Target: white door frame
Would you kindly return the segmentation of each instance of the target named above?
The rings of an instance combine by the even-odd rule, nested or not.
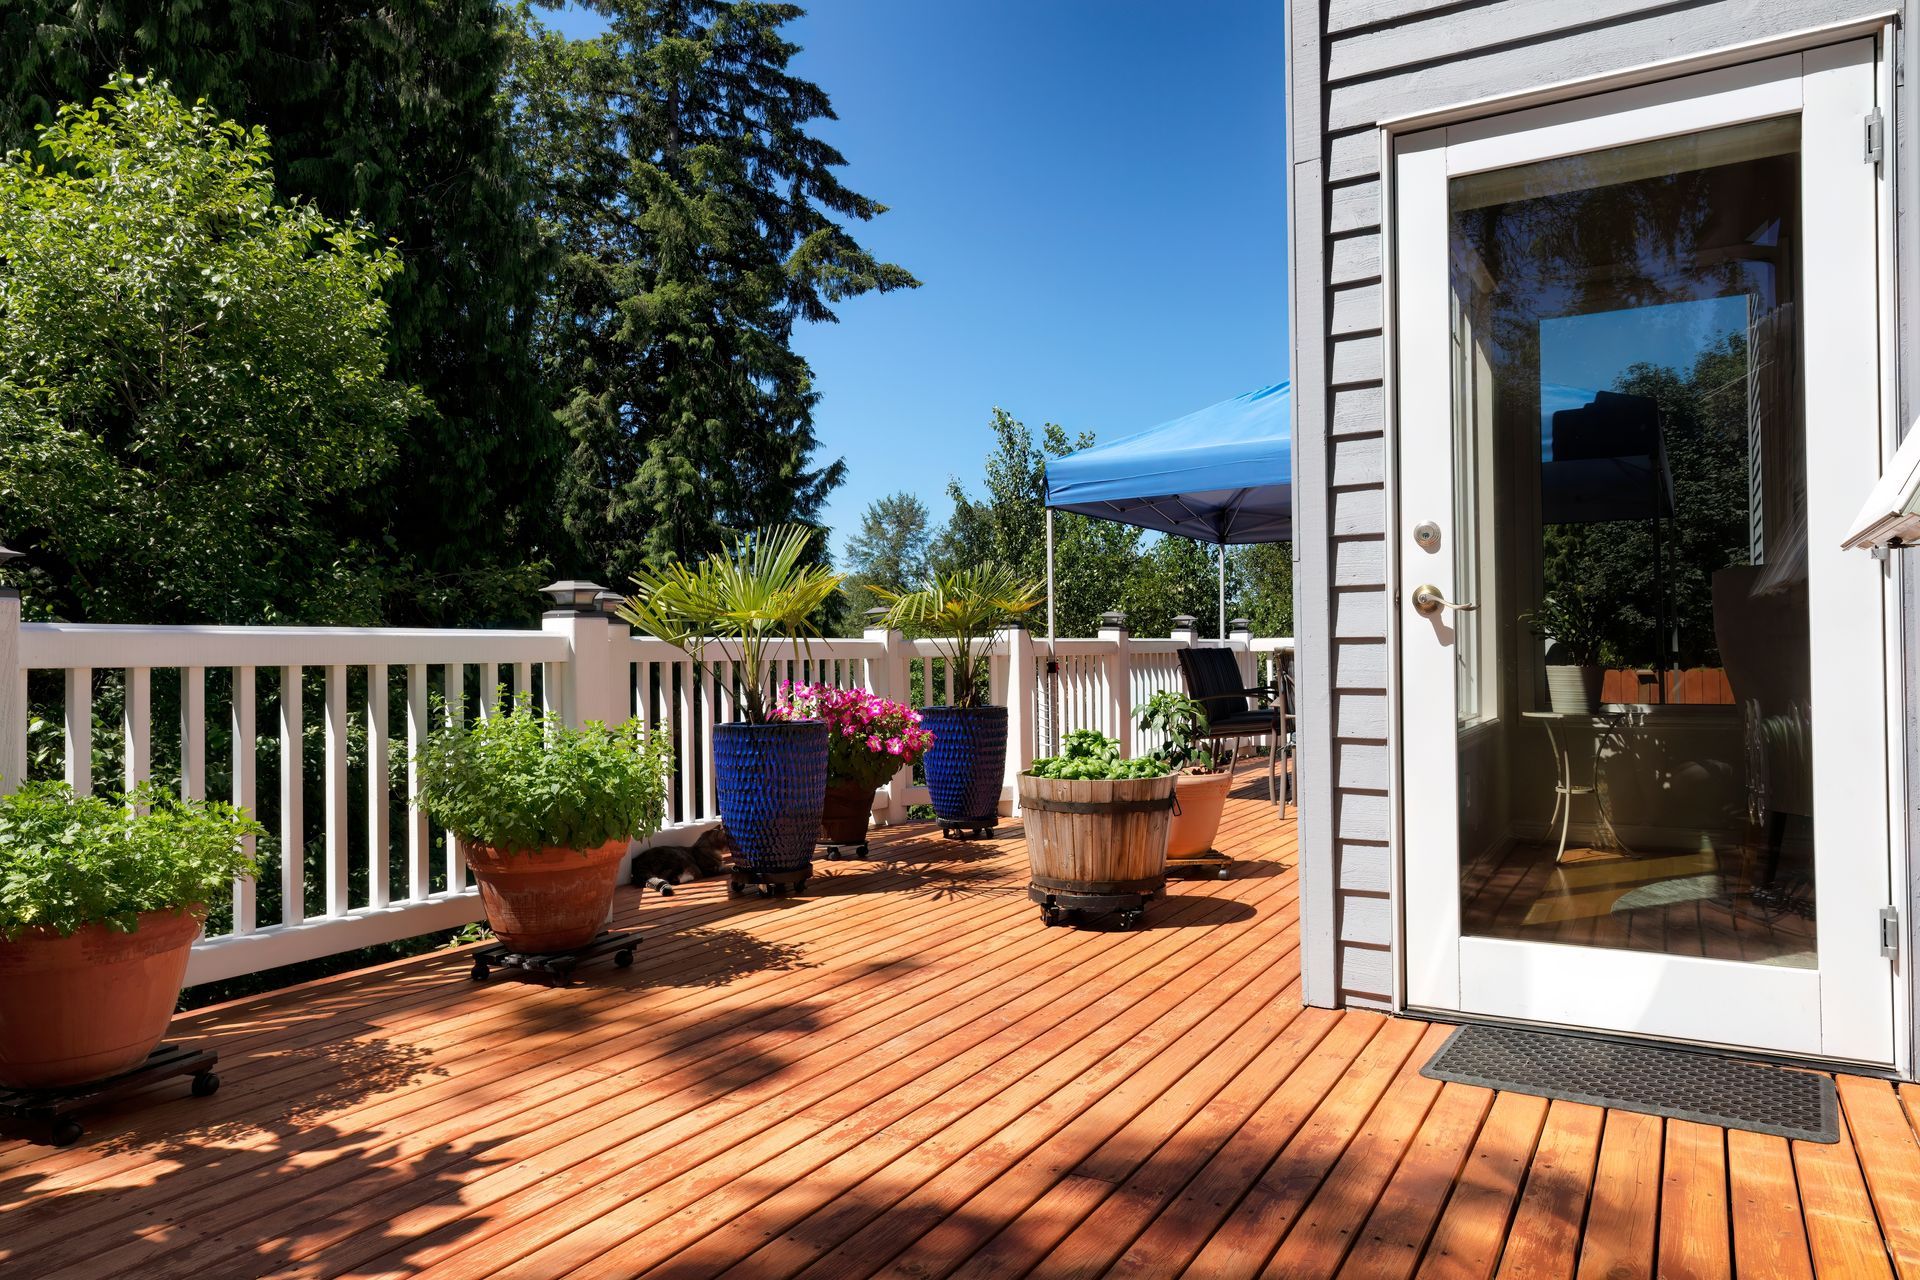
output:
[[[1389,508],[1396,532],[1388,539],[1396,617],[1390,635],[1399,749],[1395,754],[1403,1002],[1406,1006],[1583,1026],[1877,1064],[1896,1061],[1894,969],[1867,940],[1891,886],[1851,884],[1823,865],[1818,933],[1821,969],[1814,971],[1480,938],[1460,940],[1458,855],[1434,856],[1437,839],[1458,843],[1453,749],[1437,758],[1436,714],[1418,704],[1440,663],[1423,672],[1421,659],[1449,653],[1406,599],[1415,576],[1452,594],[1452,563],[1418,549],[1409,535],[1414,522],[1444,515],[1451,544],[1451,497],[1443,509],[1407,477],[1450,474],[1452,452],[1450,341],[1410,341],[1449,294],[1445,190],[1450,176],[1784,114],[1802,113],[1810,140],[1853,136],[1861,96],[1872,103],[1881,71],[1870,40],[1855,40],[1387,137],[1389,400],[1396,444]],[[1835,475],[1844,468],[1855,488],[1869,483],[1885,448],[1879,376],[1833,380],[1815,396],[1812,370],[1851,367],[1883,346],[1882,307],[1838,304],[1828,282],[1880,278],[1884,238],[1878,173],[1852,148],[1808,142],[1802,149],[1803,191],[1832,193],[1844,212],[1821,217],[1862,217],[1856,236],[1808,236],[1800,291],[1804,314],[1824,319],[1802,324],[1810,439],[1818,440],[1822,421],[1867,419],[1882,428],[1836,448],[1809,449],[1809,493],[1851,492]],[[1900,759],[1889,741],[1887,597],[1878,566],[1841,558],[1815,507],[1810,562],[1816,580],[1809,597],[1816,651],[1860,658],[1814,674],[1814,696],[1831,737],[1836,706],[1859,706],[1878,728],[1879,770],[1865,775],[1814,766],[1820,849],[1866,846],[1888,849],[1883,875],[1905,865],[1889,815],[1891,772]],[[1772,1030],[1755,1031],[1753,1009],[1766,1009]],[[1451,675],[1444,728],[1453,735]],[[1412,323],[1399,312],[1421,306],[1421,319]],[[1608,998],[1592,999],[1597,978]]]

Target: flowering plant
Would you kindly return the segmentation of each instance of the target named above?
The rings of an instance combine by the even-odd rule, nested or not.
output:
[[[829,729],[829,785],[857,782],[876,789],[899,769],[917,763],[933,743],[933,733],[921,727],[921,715],[907,706],[864,690],[783,681],[772,717],[777,720],[822,720]]]

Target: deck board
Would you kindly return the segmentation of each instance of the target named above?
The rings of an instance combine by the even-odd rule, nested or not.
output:
[[[181,1016],[175,1036],[219,1049],[225,1088],[211,1100],[168,1095],[95,1113],[88,1143],[68,1150],[0,1143],[0,1277],[461,1276],[1001,1277],[1659,1275],[1835,1276],[1920,1274],[1920,1090],[1857,1077],[1840,1079],[1847,1142],[1825,1147],[1431,1081],[1418,1074],[1444,1031],[1413,1020],[1300,1006],[1293,834],[1250,778],[1230,801],[1219,844],[1243,860],[1232,880],[1177,882],[1136,934],[1043,928],[1027,898],[1019,832],[964,846],[912,825],[879,833],[870,863],[829,863],[803,898],[740,902],[710,881],[665,897],[622,890],[617,918],[644,938],[632,970],[594,969],[572,990],[467,981],[465,952],[454,949]]]

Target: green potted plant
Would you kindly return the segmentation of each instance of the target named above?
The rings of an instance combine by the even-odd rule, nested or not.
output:
[[[1168,764],[1153,756],[1124,759],[1117,743],[1095,730],[1083,729],[1066,734],[1060,755],[1039,759],[1017,778],[1031,873],[1029,893],[1049,925],[1068,923],[1078,912],[1117,913],[1121,929],[1130,928],[1140,920],[1146,901],[1164,890],[1169,822],[1174,804],[1174,776]]]
[[[1152,754],[1174,772],[1176,804],[1169,828],[1167,857],[1173,860],[1195,857],[1212,852],[1232,778],[1217,744],[1206,736],[1209,721],[1201,704],[1178,690],[1163,690],[1133,710],[1141,732],[1159,732],[1163,745]]]
[[[775,892],[799,892],[811,873],[811,854],[820,826],[828,768],[828,729],[820,720],[785,720],[775,717],[775,676],[770,658],[776,640],[803,645],[818,634],[818,615],[837,591],[842,577],[808,560],[816,529],[787,525],[754,531],[692,566],[677,563],[634,575],[634,593],[614,612],[641,633],[669,642],[689,656],[703,688],[723,684],[732,690],[738,720],[713,725],[714,778],[721,819],[749,876]]]
[[[1547,593],[1536,610],[1521,618],[1535,634],[1550,642],[1546,671],[1550,710],[1560,714],[1591,715],[1599,709],[1605,669],[1601,662],[1605,640],[1606,607],[1598,597],[1576,586]]]
[[[876,589],[889,606],[883,624],[913,636],[931,637],[952,671],[953,705],[925,708],[921,718],[934,739],[924,761],[931,802],[944,833],[990,834],[996,824],[1008,739],[1008,708],[986,704],[987,659],[994,632],[1030,611],[1044,599],[1042,585],[1000,564],[987,562],[968,568],[930,575],[917,589],[900,592]]]
[[[503,697],[501,713],[469,723],[446,722],[428,736],[418,752],[419,803],[430,817],[462,840],[492,930],[509,949],[531,955],[579,950],[598,936],[610,906],[620,865],[631,839],[649,837],[661,827],[671,761],[664,734],[647,736],[637,721],[613,730],[596,721],[574,730],[536,713],[529,697]]]
[[[922,727],[920,713],[865,689],[785,682],[774,715],[780,720],[820,720],[828,727],[829,757],[821,835],[826,844],[855,848],[864,856],[874,793],[900,770],[919,762],[932,742],[932,735]]]
[[[106,1078],[138,1067],[164,1037],[180,992],[192,944],[200,931],[209,899],[228,892],[235,877],[258,875],[258,865],[245,853],[242,838],[267,834],[245,814],[223,803],[180,800],[149,786],[116,798],[79,795],[63,784],[40,782],[0,798],[0,1086],[49,1089]]]

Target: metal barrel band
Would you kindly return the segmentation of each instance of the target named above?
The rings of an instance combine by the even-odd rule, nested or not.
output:
[[[1058,801],[1034,797],[1021,799],[1022,807],[1030,810],[1071,814],[1109,814],[1155,812],[1174,809],[1174,797],[1170,794],[1166,797],[1144,800],[1119,800],[1107,802]]]
[[[1035,875],[1031,877],[1031,887],[1066,894],[1089,896],[1136,894],[1157,894],[1164,886],[1164,876],[1142,879],[1108,882],[1062,880]]]

